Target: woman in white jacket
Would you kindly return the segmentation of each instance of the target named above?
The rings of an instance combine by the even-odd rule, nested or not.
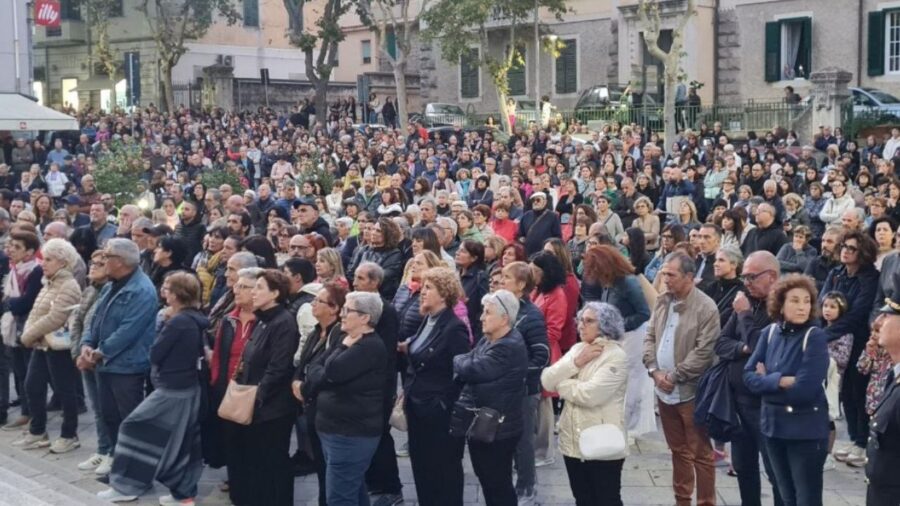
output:
[[[840,226],[842,214],[847,211],[854,208],[856,204],[852,196],[847,191],[846,184],[840,180],[836,179],[829,184],[833,195],[827,199],[819,215],[820,219],[827,225],[835,224]]]
[[[578,328],[581,341],[574,346],[557,362],[543,371],[541,381],[547,391],[556,391],[565,402],[559,422],[559,449],[564,458],[569,481],[577,506],[621,506],[621,474],[627,451],[624,412],[628,370],[627,354],[619,342],[624,335],[624,321],[618,310],[608,303],[588,302],[578,315]],[[620,445],[612,445],[602,458],[589,458],[582,454],[582,431],[605,424],[605,429],[621,433]]]

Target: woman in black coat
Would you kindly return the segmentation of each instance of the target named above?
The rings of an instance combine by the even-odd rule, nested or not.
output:
[[[469,333],[464,323],[452,311],[462,290],[455,272],[445,267],[430,268],[423,276],[419,302],[421,312],[426,318],[416,335],[400,344],[400,350],[406,354],[409,364],[404,385],[404,406],[408,426],[409,452],[418,500],[422,504],[433,506],[457,506],[463,502],[463,471],[462,462],[464,443],[462,439],[450,436],[450,412],[459,395],[460,387],[454,380],[453,357],[469,352]]]
[[[389,218],[384,217],[376,221],[370,235],[371,239],[370,243],[360,254],[358,260],[351,268],[351,272],[355,272],[356,268],[363,262],[373,262],[379,264],[384,272],[384,278],[379,288],[381,295],[388,300],[393,300],[401,281],[404,264],[403,254],[398,248],[402,235],[398,225]]]
[[[488,291],[488,276],[484,269],[484,247],[481,243],[474,240],[466,240],[461,243],[455,257],[455,261],[459,269],[461,283],[465,296],[465,301],[468,312],[468,317],[474,336],[480,337],[481,333],[480,317],[482,308],[481,299]]]
[[[454,357],[454,371],[458,380],[464,384],[462,392],[453,409],[450,433],[461,440],[466,436],[473,468],[482,488],[487,506],[515,506],[518,501],[512,478],[513,455],[522,433],[522,401],[526,392],[525,383],[528,364],[528,354],[522,335],[514,329],[519,310],[518,298],[511,292],[502,289],[486,296],[481,318],[484,336],[470,353]],[[490,442],[467,432],[477,412],[488,407],[498,412],[503,421],[492,434],[485,434]]]
[[[293,374],[293,358],[298,346],[299,338],[296,320],[284,307],[290,291],[290,283],[286,275],[274,269],[267,269],[260,273],[253,290],[253,303],[258,321],[244,349],[235,379],[238,384],[259,386],[251,425],[227,423],[229,431],[228,471],[230,501],[237,506],[293,506],[293,475],[289,452],[291,433],[297,414],[296,402],[291,394],[291,382]]]

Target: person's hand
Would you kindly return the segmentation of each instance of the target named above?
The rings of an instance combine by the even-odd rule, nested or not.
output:
[[[92,350],[91,354],[90,355],[90,361],[95,364],[101,361],[104,357],[103,353],[99,350]]]
[[[767,370],[764,363],[760,362],[759,361],[756,365],[756,373],[761,376],[763,376],[767,374]]]
[[[580,369],[602,354],[604,349],[603,345],[597,344],[588,344],[581,348],[573,363]]]
[[[91,370],[94,368],[95,364],[86,359],[84,356],[80,355],[76,359],[75,365],[77,369],[82,371]]]
[[[213,354],[213,350],[208,347],[204,346],[204,354],[207,362],[210,363],[212,362]]]
[[[661,370],[658,370],[653,372],[653,379],[656,387],[666,393],[671,393],[674,389],[674,383],[671,382],[667,373]]]
[[[406,340],[401,342],[398,342],[397,347],[397,351],[400,353],[404,354],[408,354],[409,343],[409,339]]]
[[[745,355],[750,355],[752,352],[752,350],[749,345],[745,344],[742,346],[741,353]]]
[[[794,376],[782,376],[779,380],[779,387],[783,389],[787,389],[792,387],[796,381]]]
[[[291,385],[293,395],[301,402],[304,402],[304,400],[301,392],[302,382],[298,380],[294,380]]]
[[[865,348],[866,353],[873,356],[877,353],[879,345],[877,335],[873,335],[866,343]]]
[[[745,292],[739,291],[735,297],[732,304],[733,309],[737,313],[741,313],[746,312],[751,310],[750,300],[746,297]]]

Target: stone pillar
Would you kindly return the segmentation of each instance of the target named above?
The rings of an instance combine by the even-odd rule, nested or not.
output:
[[[203,84],[203,107],[219,107],[230,111],[234,106],[234,93],[233,89],[234,75],[234,67],[217,64],[203,68],[204,77]]]
[[[818,132],[819,126],[828,126],[833,127],[840,126],[842,121],[842,109],[844,105],[851,97],[848,86],[853,76],[851,72],[834,67],[828,67],[811,73],[809,77],[812,87],[810,94],[812,114],[812,119],[810,126],[809,138],[813,139]]]

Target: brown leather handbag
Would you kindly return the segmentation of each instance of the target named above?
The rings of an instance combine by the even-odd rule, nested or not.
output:
[[[258,388],[258,385],[242,385],[237,383],[234,378],[236,378],[243,368],[243,361],[235,371],[234,377],[230,380],[222,401],[218,409],[217,413],[220,418],[242,425],[250,425],[252,422]]]

